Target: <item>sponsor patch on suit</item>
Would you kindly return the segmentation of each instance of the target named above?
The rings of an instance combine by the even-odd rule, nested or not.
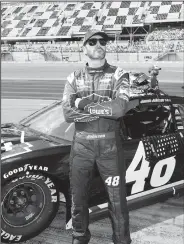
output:
[[[93,106],[92,105],[89,109],[90,114],[103,115],[112,116],[112,109],[109,107],[105,107],[99,104]]]

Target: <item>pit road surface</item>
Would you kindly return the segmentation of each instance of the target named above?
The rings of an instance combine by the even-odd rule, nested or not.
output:
[[[1,71],[2,78],[2,82],[1,89],[2,93],[2,98],[37,99],[61,99],[64,87],[66,81],[66,77],[72,72],[77,69],[81,68],[84,65],[80,63],[14,63],[2,63],[2,73]],[[184,85],[183,72],[183,62],[175,64],[176,63],[164,63],[158,64],[162,69],[159,74],[160,88],[164,91],[169,94],[174,95],[184,96],[184,89],[180,88]],[[141,71],[148,74],[148,68],[151,65],[147,63],[139,63],[135,64],[131,63],[124,63],[120,64],[115,64],[127,70]]]
[[[142,208],[138,210],[130,211],[130,227],[132,242],[131,244],[184,244],[183,224],[184,226],[183,211],[184,198],[176,198],[174,199],[170,199],[163,203],[154,204],[154,205]],[[26,242],[28,244],[72,244],[71,230],[66,231],[64,228],[65,227],[63,219],[65,218],[65,209],[61,203],[60,208],[58,213],[56,217],[50,226],[46,230],[36,237],[31,240]],[[89,244],[108,244],[112,243],[111,240],[112,231],[110,222],[108,218],[106,218],[90,223],[90,229],[92,236],[91,240]]]
[[[58,63],[50,64],[8,64],[2,63],[2,98],[12,98],[10,99],[2,99],[2,122],[15,122],[42,107],[52,102],[53,99],[60,99],[61,97],[66,76],[82,64],[62,64]],[[165,202],[156,204],[136,210],[130,212],[130,224],[131,236],[133,240],[131,244],[184,244],[184,238],[183,230],[184,224],[184,197],[172,198]],[[36,237],[25,243],[29,244],[71,244],[71,231],[64,230],[64,218],[65,210],[62,204],[60,204],[60,210],[53,222],[46,230]],[[180,89],[183,84],[183,66],[171,66],[162,64],[162,70],[158,78],[163,82],[164,88],[169,90],[169,94],[180,95],[184,96],[184,90]],[[111,241],[111,235],[112,233],[109,219],[105,218],[90,224],[90,229],[92,234],[92,238],[89,244],[109,244]],[[149,64],[125,64],[119,65],[128,70],[133,70],[147,72]],[[50,101],[46,100],[36,100],[39,99],[51,99]],[[27,98],[26,100],[22,98]]]

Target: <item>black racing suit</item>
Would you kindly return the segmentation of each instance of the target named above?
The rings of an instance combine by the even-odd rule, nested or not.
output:
[[[96,69],[87,66],[83,69],[73,73],[69,76],[64,90],[63,99],[63,110],[65,118],[67,122],[75,122],[75,131],[73,144],[71,152],[71,158],[70,179],[72,199],[72,214],[73,236],[73,243],[80,244],[87,244],[91,237],[88,227],[89,222],[88,203],[88,194],[93,175],[95,163],[103,180],[109,196],[109,210],[113,231],[113,240],[115,244],[127,244],[131,243],[129,228],[129,218],[126,197],[125,174],[126,171],[123,156],[123,150],[120,135],[120,123],[118,119],[124,115],[128,110],[138,105],[138,100],[128,102],[127,95],[129,80],[129,73],[120,68],[110,65],[106,62],[104,66]],[[77,109],[74,104],[76,98],[84,98],[87,97],[95,103],[86,111]]]

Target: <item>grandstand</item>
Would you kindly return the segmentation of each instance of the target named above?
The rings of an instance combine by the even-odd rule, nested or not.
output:
[[[39,52],[52,59],[58,60],[61,59],[52,53],[59,51],[63,58],[63,52],[81,52],[81,40],[87,30],[93,28],[100,30],[105,30],[111,38],[111,42],[108,46],[108,52],[155,52],[153,51],[161,52],[172,51],[183,51],[183,47],[184,31],[183,27],[184,15],[184,5],[182,1],[178,2],[172,1],[140,1],[134,2],[126,1],[112,2],[108,1],[102,2],[69,2],[65,1],[61,2],[26,2],[1,3],[1,42],[5,44],[1,48],[4,53],[10,54],[17,51],[32,52]]]

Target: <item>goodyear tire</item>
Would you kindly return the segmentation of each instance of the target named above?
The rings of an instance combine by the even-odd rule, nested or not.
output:
[[[29,239],[34,237],[40,233],[46,228],[48,227],[56,215],[59,205],[59,194],[53,181],[48,177],[41,174],[37,173],[36,174],[27,172],[22,176],[11,181],[6,185],[2,187],[2,192],[1,197],[2,201],[1,206],[2,206],[1,217],[1,239],[2,243],[18,243]]]

